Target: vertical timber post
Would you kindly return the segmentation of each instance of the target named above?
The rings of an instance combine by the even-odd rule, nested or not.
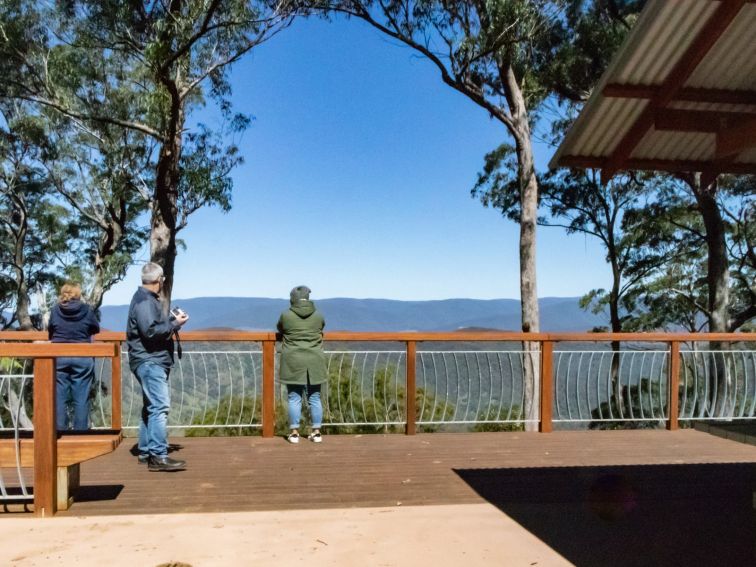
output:
[[[678,429],[679,409],[679,398],[678,394],[679,390],[680,358],[680,343],[676,341],[669,342],[670,348],[669,372],[668,389],[668,418],[666,428],[671,431]]]
[[[122,370],[121,365],[121,345],[120,341],[116,341],[114,345],[114,355],[111,361],[111,401],[112,405],[111,412],[111,429],[120,431],[122,428],[122,391],[121,374]]]
[[[552,412],[553,410],[553,394],[554,390],[553,385],[554,380],[553,373],[553,349],[554,345],[553,341],[543,341],[541,347],[541,355],[542,359],[541,364],[540,401],[540,412],[539,431],[543,433],[553,432]]]
[[[272,438],[275,434],[275,385],[274,381],[275,369],[275,340],[263,340],[263,353],[262,368],[263,382],[262,386],[263,392],[263,406],[262,410],[263,428],[263,438]]]
[[[411,340],[406,342],[406,426],[405,433],[413,436],[416,432],[416,342]]]
[[[34,439],[34,499],[35,515],[39,517],[51,517],[57,512],[57,439],[55,407],[55,370],[56,364],[54,358],[39,358],[34,361],[33,403]]]

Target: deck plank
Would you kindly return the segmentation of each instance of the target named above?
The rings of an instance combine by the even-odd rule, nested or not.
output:
[[[635,430],[538,433],[498,433],[397,435],[325,436],[322,445],[303,441],[297,446],[288,445],[282,438],[264,439],[257,437],[217,438],[172,438],[177,447],[171,456],[188,460],[188,470],[174,473],[150,473],[130,452],[134,439],[125,439],[117,451],[81,465],[82,486],[76,502],[65,515],[102,515],[370,507],[381,506],[478,503],[486,500],[463,478],[466,472],[477,470],[506,470],[510,476],[519,468],[524,479],[545,469],[572,468],[584,475],[608,467],[647,467],[657,465],[705,466],[709,464],[756,463],[756,448],[693,430],[667,431],[641,431]]]

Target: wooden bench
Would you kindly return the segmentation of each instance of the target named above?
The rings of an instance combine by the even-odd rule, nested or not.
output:
[[[118,344],[95,343],[0,343],[0,357],[34,359],[33,400],[33,414],[34,429],[33,438],[26,436],[18,441],[14,439],[0,439],[0,466],[16,467],[18,462],[16,451],[19,444],[21,466],[32,467],[34,472],[34,514],[41,517],[52,517],[59,508],[67,509],[71,502],[71,495],[79,483],[79,463],[113,451],[121,442],[121,420],[120,349]],[[106,357],[111,359],[113,400],[112,431],[103,433],[95,432],[57,433],[55,411],[55,359],[59,357]]]
[[[122,433],[115,431],[94,432],[58,433],[57,440],[56,480],[57,486],[57,510],[67,510],[73,502],[74,495],[79,486],[80,478],[80,463],[109,453],[115,450],[122,440]],[[12,438],[0,439],[0,468],[14,468],[20,464],[21,467],[34,467],[34,439],[29,437],[19,439],[20,459],[16,457],[17,441]]]

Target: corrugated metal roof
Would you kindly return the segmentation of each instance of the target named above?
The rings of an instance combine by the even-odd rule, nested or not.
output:
[[[643,84],[648,85],[661,84],[671,71],[674,66],[706,23],[708,19],[716,8],[716,3],[706,0],[659,1],[662,6],[658,14],[646,29],[640,30],[636,27],[632,32],[641,34],[642,40],[630,54],[628,60],[623,67],[610,77],[609,81],[625,84]],[[673,20],[675,25],[668,25]]]
[[[552,159],[551,166],[556,167],[563,156],[605,158],[610,156],[649,103],[649,99],[608,97],[601,94],[606,84],[661,86],[684,56],[713,15],[720,7],[721,2],[712,0],[649,0],[630,34]],[[687,87],[756,92],[756,3],[746,3],[682,86]],[[716,135],[711,133],[656,131],[651,127],[631,153],[630,159],[667,160],[710,162],[715,158]],[[707,102],[672,101],[670,108],[705,111],[756,113],[756,104],[730,104]],[[740,155],[735,163],[756,165],[756,151],[749,150]]]
[[[680,133],[665,131],[659,131],[651,128],[630,156],[634,158],[672,160],[701,160],[710,159],[714,154],[716,138],[715,134],[686,132]]]
[[[705,57],[685,83],[685,86],[734,90],[753,90],[756,86],[756,4],[752,3],[744,6],[736,19]]]

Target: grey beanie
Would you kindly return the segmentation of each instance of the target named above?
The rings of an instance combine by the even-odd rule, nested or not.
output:
[[[300,285],[292,289],[290,293],[290,300],[291,304],[295,304],[303,300],[308,300],[310,295],[311,291],[308,287],[304,285]]]

